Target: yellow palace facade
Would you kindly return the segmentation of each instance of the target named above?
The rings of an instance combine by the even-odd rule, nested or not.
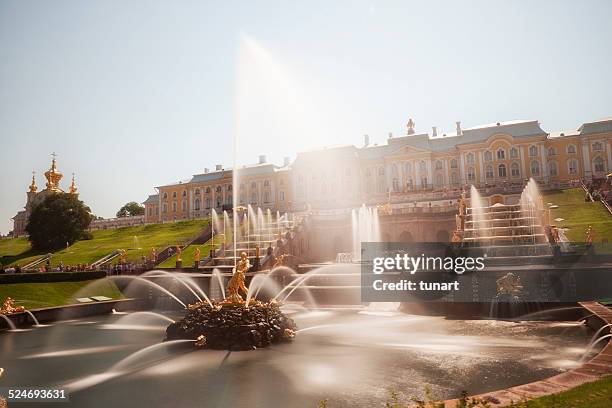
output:
[[[300,211],[308,208],[327,210],[350,208],[363,204],[375,204],[389,201],[411,203],[436,197],[455,198],[464,186],[474,185],[479,188],[520,189],[528,178],[533,178],[544,188],[561,188],[571,182],[604,177],[612,171],[612,118],[582,123],[575,129],[551,132],[544,131],[537,120],[517,120],[464,128],[457,121],[453,132],[441,133],[434,127],[431,132],[417,133],[413,121],[409,120],[405,135],[397,137],[390,135],[384,144],[372,145],[366,135],[361,146],[344,146],[299,153],[292,163],[287,158],[281,167],[268,162],[261,155],[258,164],[239,167],[237,187],[233,182],[233,170],[217,165],[214,171],[206,170],[183,182],[155,187],[158,192],[144,201],[146,222],[163,222],[208,216],[213,208],[219,211],[231,209],[234,204],[234,188],[238,188],[236,205],[250,205],[282,211]]]

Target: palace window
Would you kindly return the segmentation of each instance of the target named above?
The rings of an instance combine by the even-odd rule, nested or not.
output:
[[[420,161],[419,166],[420,172],[422,172],[422,173],[426,171],[426,162],[424,161]]]
[[[492,179],[493,177],[493,168],[491,165],[487,165],[485,169],[485,178],[488,179]]]
[[[217,186],[216,188],[216,192],[219,193],[223,192],[222,191],[222,187],[221,186]]]
[[[233,191],[233,188],[231,184],[227,186],[227,191],[229,192]]]
[[[539,176],[540,174],[540,165],[539,161],[535,160],[533,160],[530,165],[531,173],[532,176]]]
[[[498,177],[503,178],[507,177],[506,176],[506,167],[504,164],[500,164],[498,167]]]
[[[379,167],[378,171],[378,175],[380,176],[384,176],[385,174],[385,168],[381,166],[382,167]]]
[[[163,199],[167,199],[168,197],[168,196],[167,192],[164,192],[163,195]]]
[[[404,167],[404,172],[406,176],[410,175],[412,172],[411,163],[409,162],[405,162]]]
[[[519,155],[518,150],[516,147],[511,147],[510,152],[510,158],[514,158],[512,159],[518,158]]]
[[[178,203],[174,202],[172,204],[172,212],[174,212],[174,214],[177,210],[177,204]]]
[[[475,158],[474,153],[471,152],[466,155],[467,161],[470,164],[474,164],[475,160]]]
[[[163,203],[162,207],[162,211],[163,213],[167,213],[168,209],[168,207],[167,203]]]
[[[206,209],[210,209],[211,205],[211,201],[210,198],[206,198],[205,202],[206,208]]]
[[[200,189],[198,188],[196,189],[195,190],[195,195],[198,196],[200,195]]]
[[[199,198],[197,198],[194,203],[195,210],[198,211],[200,210],[200,203],[201,203]]]
[[[488,162],[488,161],[492,161],[492,155],[491,151],[488,151],[488,150],[484,152],[484,160]]]
[[[205,192],[206,194],[210,194],[211,190],[210,187],[206,187]]]
[[[500,160],[505,160],[505,150],[501,148],[497,150],[497,159]]]
[[[594,142],[592,146],[593,151],[597,151],[598,152],[603,151],[603,144],[600,142]]]
[[[568,170],[569,174],[574,175],[576,175],[578,172],[578,161],[575,159],[571,159],[569,160],[568,161]]]
[[[392,182],[393,184],[393,191],[398,192],[400,190],[399,186],[399,182],[397,178],[394,178]]]
[[[444,184],[443,179],[443,175],[441,174],[437,174],[436,177],[436,185],[438,186],[442,186]]]
[[[576,154],[576,146],[572,144],[571,144],[567,146],[567,153],[570,154]]]
[[[187,210],[187,202],[188,201],[184,200],[183,199],[181,207],[183,212]]]
[[[538,147],[533,145],[529,147],[529,155],[530,157],[534,157],[537,156],[538,152]]]
[[[519,164],[517,163],[512,163],[511,168],[511,174],[513,178],[521,177],[520,176],[520,171]]]
[[[458,175],[456,172],[452,172],[454,173],[451,173],[451,184],[455,185],[459,184],[459,180]]]
[[[555,161],[550,161],[549,163],[548,161],[548,166],[549,176],[550,176],[554,177],[558,175],[558,169],[557,162]]]
[[[182,192],[182,197],[186,197],[187,196],[187,192],[188,191],[184,190]]]
[[[557,153],[555,147],[549,147],[548,150],[548,156],[556,156]]]
[[[226,204],[231,206],[233,203],[233,195],[228,195],[226,198]]]
[[[222,197],[218,196],[216,199],[216,207],[219,208],[222,206]]]
[[[601,157],[596,157],[593,162],[594,164],[594,171],[597,172],[604,172],[605,170],[605,163],[603,158]]]
[[[475,171],[474,167],[469,167],[467,172],[467,176],[468,180],[469,181],[473,182],[475,179]]]
[[[377,191],[378,193],[382,193],[386,192],[386,188],[384,180],[380,180],[377,186]]]
[[[279,193],[279,197],[280,201],[284,201],[285,200],[285,196],[284,191],[280,191]]]
[[[443,168],[443,162],[440,160],[436,160],[435,165],[436,170],[442,170]]]
[[[268,187],[270,186],[270,182],[269,180],[265,180],[264,183],[264,187]]]
[[[268,191],[267,191],[265,192],[264,193],[264,203],[269,203],[270,199],[270,195]]]
[[[172,196],[173,198],[177,198],[177,192],[175,192],[177,191],[173,192]]]
[[[451,159],[450,163],[450,167],[453,169],[456,169],[458,167],[457,160],[455,159]]]
[[[421,179],[421,186],[424,188],[428,187],[428,181],[427,177],[423,176]]]

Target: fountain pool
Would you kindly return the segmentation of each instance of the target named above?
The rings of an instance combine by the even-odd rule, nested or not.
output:
[[[162,342],[169,319],[176,320],[183,315],[179,312],[166,313],[140,312],[106,315],[62,322],[34,330],[0,333],[0,360],[6,370],[2,385],[62,386],[69,389],[72,406],[103,407],[132,407],[136,405],[151,407],[226,407],[315,407],[320,400],[329,399],[330,406],[351,406],[360,407],[383,406],[391,388],[406,398],[422,394],[427,386],[436,398],[456,397],[462,389],[472,393],[486,392],[544,378],[576,366],[592,334],[583,324],[572,322],[511,322],[487,320],[447,320],[443,318],[408,315],[389,309],[359,307],[309,309],[290,303],[282,308],[297,324],[299,331],[292,343],[282,343],[254,351],[234,352],[198,349],[189,341]]]

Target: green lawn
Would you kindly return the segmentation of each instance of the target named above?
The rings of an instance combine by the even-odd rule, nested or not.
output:
[[[137,261],[144,255],[148,255],[152,247],[155,247],[158,253],[169,245],[184,245],[200,233],[207,225],[209,221],[205,219],[162,224],[153,224],[142,226],[128,227],[112,230],[92,231],[93,239],[89,240],[79,241],[68,248],[55,252],[52,258],[52,266],[58,265],[60,261],[67,265],[72,265],[80,263],[91,263],[118,249],[127,249],[126,259]],[[24,265],[38,258],[42,253],[32,253],[29,244],[25,238],[12,239],[0,241],[0,261],[3,265],[18,264]]]
[[[545,192],[543,195],[544,204],[551,203],[560,207],[551,211],[551,218],[550,222],[555,225],[570,229],[565,233],[569,239],[574,242],[585,242],[585,231],[588,225],[592,225],[596,234],[595,238],[595,242],[601,242],[603,238],[612,243],[612,216],[606,209],[601,202],[584,202],[585,192],[580,188],[549,192]],[[565,220],[560,222],[553,221],[557,218],[562,218]]]
[[[514,406],[517,408],[607,408],[612,407],[612,377],[607,377],[603,379],[592,383],[585,384],[559,394],[555,394],[530,401]]]
[[[200,249],[200,258],[202,261],[205,257],[209,256],[212,242],[212,239],[202,245],[192,245],[184,249],[181,254],[182,264],[185,267],[192,267],[195,261],[194,256],[196,247]],[[157,266],[165,268],[174,268],[176,265],[176,260],[177,256],[176,254]],[[221,236],[217,235],[213,238],[217,249],[219,246],[223,240]]]
[[[79,297],[100,296],[104,296],[115,299],[121,299],[123,296],[113,281],[102,279],[98,280],[90,280],[74,282],[29,283],[7,284],[0,285],[0,302],[9,296],[16,301],[16,305],[20,305],[29,309],[64,305],[76,303],[75,299]]]

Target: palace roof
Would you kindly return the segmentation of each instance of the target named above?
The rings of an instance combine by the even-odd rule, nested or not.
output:
[[[147,199],[143,202],[142,203],[142,204],[153,203],[157,203],[159,199],[159,194],[152,194],[154,195],[149,195]]]
[[[612,118],[606,118],[598,120],[591,122],[587,122],[582,125],[578,130],[582,134],[590,134],[597,133],[612,132]]]

